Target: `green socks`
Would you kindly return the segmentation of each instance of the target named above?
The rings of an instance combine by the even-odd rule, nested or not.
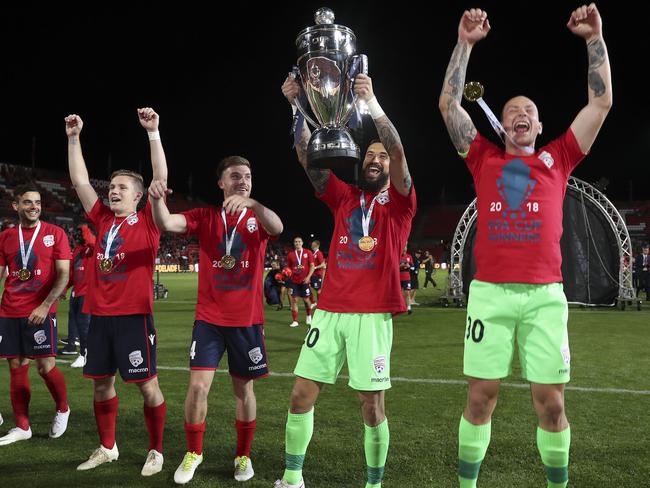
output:
[[[289,411],[286,425],[285,438],[285,469],[283,477],[289,484],[298,484],[302,478],[302,469],[306,451],[313,433],[314,408],[308,412],[303,414],[293,414]]]
[[[490,441],[491,431],[491,422],[481,425],[473,425],[462,416],[461,417],[459,428],[459,446],[458,455],[459,459],[458,474],[459,484],[460,488],[475,488],[481,463],[485,456]]]
[[[545,467],[548,481],[547,488],[563,488],[567,486],[568,480],[568,469],[570,442],[571,436],[569,427],[560,432],[549,432],[537,427],[537,444],[541,457],[543,463]]]
[[[367,472],[368,480],[365,488],[377,488],[381,487],[388,450],[390,437],[387,419],[384,419],[381,423],[374,427],[365,426],[364,441],[364,447],[367,466]]]

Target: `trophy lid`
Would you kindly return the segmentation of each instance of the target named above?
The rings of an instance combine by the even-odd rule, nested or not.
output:
[[[353,31],[348,27],[334,23],[335,16],[333,11],[327,7],[321,7],[315,13],[314,17],[316,25],[304,29],[300,31],[296,39],[296,45],[299,50],[299,55],[309,52],[318,51],[343,51],[349,55],[353,54],[356,50],[356,37]]]
[[[320,7],[315,13],[314,19],[317,25],[328,24],[333,24],[335,17],[334,12],[330,8],[326,7]]]

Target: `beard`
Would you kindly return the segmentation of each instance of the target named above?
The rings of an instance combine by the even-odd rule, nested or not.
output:
[[[374,181],[369,181],[366,177],[365,171],[361,175],[358,185],[361,189],[365,192],[373,193],[382,190],[388,181],[389,177],[389,173],[382,173],[382,175],[378,177],[378,179]]]

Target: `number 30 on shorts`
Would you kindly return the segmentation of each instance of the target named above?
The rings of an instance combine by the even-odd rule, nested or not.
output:
[[[467,318],[467,330],[465,339],[472,338],[473,342],[480,343],[484,335],[485,327],[482,321],[478,319],[473,321],[469,315]]]
[[[311,328],[306,338],[306,343],[307,347],[311,348],[314,347],[319,338],[320,332],[318,328]]]

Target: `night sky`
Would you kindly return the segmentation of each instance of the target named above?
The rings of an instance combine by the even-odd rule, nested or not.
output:
[[[324,3],[304,2],[233,3],[226,8],[214,1],[215,15],[204,3],[178,2],[171,7],[135,2],[122,8],[104,2],[98,11],[93,2],[61,4],[62,8],[3,9],[0,24],[2,107],[0,161],[31,164],[34,136],[36,167],[67,169],[63,116],[78,112],[83,118],[82,146],[92,177],[107,178],[109,156],[113,168],[143,169],[146,181],[150,178],[148,141],[135,116],[137,106],[153,106],[161,116],[161,133],[168,160],[171,187],[187,193],[191,172],[194,194],[206,201],[219,204],[222,196],[215,183],[214,168],[222,157],[236,153],[247,157],[253,165],[253,197],[278,212],[290,232],[325,234],[332,228],[328,209],[314,198],[312,188],[293,153],[289,133],[291,111],[279,88],[296,58],[295,37],[302,28],[313,25],[313,12]],[[367,54],[376,96],[402,137],[421,208],[442,202],[464,204],[473,198],[472,180],[462,161],[457,158],[437,108],[444,73],[457,37],[457,24],[465,7],[478,6],[487,9],[493,30],[471,53],[467,80],[479,80],[486,86],[485,100],[497,114],[508,98],[522,93],[536,101],[544,127],[538,146],[561,134],[587,101],[587,57],[585,44],[565,27],[572,9],[581,4],[570,2],[520,2],[492,1],[474,5],[460,2],[424,7],[405,1],[388,3],[367,1],[328,2],[338,22],[355,30],[359,52]],[[648,41],[642,12],[617,2],[598,2],[612,66],[615,104],[590,154],[573,174],[592,183],[604,176],[610,181],[606,193],[611,200],[650,199],[650,137],[647,65]],[[464,103],[480,132],[497,139],[478,106]],[[375,127],[368,117],[365,132],[368,139]]]

